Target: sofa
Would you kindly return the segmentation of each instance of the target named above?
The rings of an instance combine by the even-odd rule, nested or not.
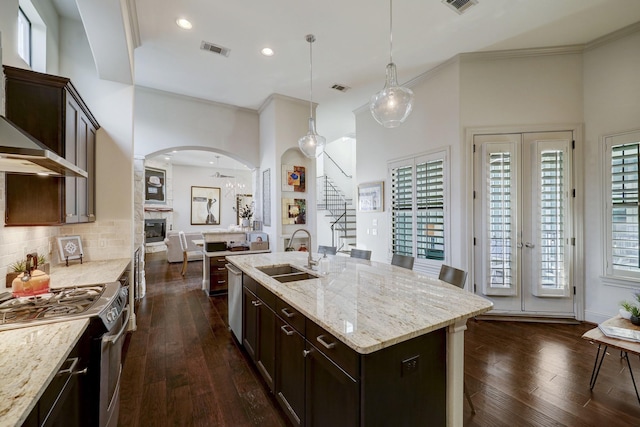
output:
[[[180,243],[178,231],[169,231],[164,241],[167,247],[167,261],[170,263],[183,262],[183,255]],[[185,232],[188,247],[187,249],[189,253],[188,258],[189,261],[202,260],[202,248],[193,243],[193,239],[203,239],[202,232]]]

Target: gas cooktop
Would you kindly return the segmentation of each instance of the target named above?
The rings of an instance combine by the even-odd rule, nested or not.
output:
[[[99,316],[109,330],[109,324],[114,315],[114,310],[121,312],[126,303],[127,289],[121,288],[119,282],[66,288],[52,289],[50,293],[29,297],[12,297],[0,304],[0,331],[10,329],[79,318]]]

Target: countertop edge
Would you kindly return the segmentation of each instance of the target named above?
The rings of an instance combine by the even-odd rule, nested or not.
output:
[[[297,310],[305,316],[326,330],[350,348],[355,351],[361,354],[369,354],[382,349],[454,324],[462,320],[466,321],[470,318],[489,311],[493,308],[493,305],[488,299],[485,307],[467,311],[444,321],[433,323],[429,325],[395,337],[384,341],[376,340],[376,343],[366,346],[361,346],[355,343],[351,340],[343,333],[335,329],[293,301],[281,292],[282,284],[263,273],[255,267],[246,267],[231,259],[227,260],[240,269],[277,296]],[[299,260],[292,260],[290,263],[301,269],[317,275],[318,271],[310,270],[304,266],[299,264]],[[413,271],[417,278],[425,276]],[[245,267],[249,270],[245,272]]]

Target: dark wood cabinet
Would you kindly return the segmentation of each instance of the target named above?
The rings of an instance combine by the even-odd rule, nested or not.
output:
[[[358,426],[419,425],[446,426],[446,328],[439,329],[368,354],[360,354],[246,274],[243,274],[243,344],[284,411],[294,426]]]
[[[4,66],[5,80],[5,111],[6,117],[57,154],[88,172],[88,178],[46,177],[6,173],[6,201],[5,224],[10,225],[56,225],[71,223],[95,221],[95,153],[96,133],[99,125],[69,79],[8,66]]]
[[[211,257],[207,257],[209,260],[209,277],[210,283],[209,294],[210,296],[223,294],[228,292],[228,271],[226,268],[227,262],[225,256],[213,256]]]
[[[350,376],[317,348],[307,341],[305,392],[305,425],[318,427],[331,426],[357,427],[359,423],[360,397],[358,381]]]
[[[305,337],[281,318],[277,316],[276,353],[276,363],[275,394],[278,402],[294,426],[304,426],[305,390]]]
[[[276,297],[248,276],[243,274],[243,343],[247,351],[255,362],[258,369],[270,390],[274,391],[275,357],[276,335],[275,331],[276,325],[276,317],[274,311]]]

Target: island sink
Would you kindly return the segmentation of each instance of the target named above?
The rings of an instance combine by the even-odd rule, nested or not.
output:
[[[255,267],[259,270],[276,280],[282,283],[311,279],[317,279],[318,277],[310,273],[301,270],[291,265],[276,265],[278,266],[259,267]]]

